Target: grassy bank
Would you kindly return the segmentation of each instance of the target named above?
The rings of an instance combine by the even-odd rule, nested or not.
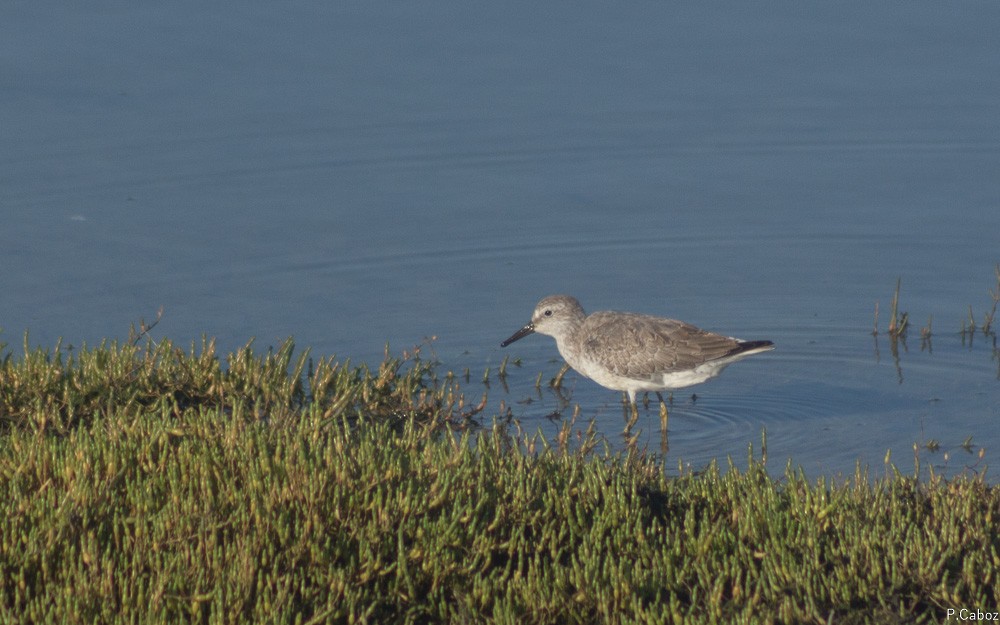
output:
[[[674,622],[899,623],[944,621],[947,608],[996,610],[1000,599],[1000,490],[975,477],[920,482],[901,474],[875,480],[860,473],[847,483],[810,482],[793,470],[774,480],[757,461],[744,472],[711,470],[669,479],[656,460],[632,449],[612,454],[591,437],[572,445],[525,436],[505,425],[466,428],[479,400],[467,401],[453,378],[438,378],[434,366],[418,358],[388,359],[375,369],[293,355],[291,345],[257,355],[249,347],[221,359],[209,343],[183,352],[163,341],[155,346],[110,345],[71,352],[29,350],[0,362],[0,618],[4,622],[258,622],[305,623],[488,622],[507,623]]]

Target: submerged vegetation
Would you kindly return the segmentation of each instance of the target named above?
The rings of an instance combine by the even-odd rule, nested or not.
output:
[[[994,287],[988,289],[990,301],[982,315],[981,323],[977,324],[974,307],[969,304],[967,318],[962,321],[959,333],[964,340],[972,340],[978,330],[984,337],[992,339],[995,347],[996,341],[996,333],[993,325],[997,310],[1000,305],[1000,263],[993,268],[996,282]],[[905,341],[909,327],[909,313],[900,310],[899,305],[902,279],[898,277],[891,301],[890,317],[886,333],[893,341],[900,340]],[[874,312],[874,326],[872,335],[877,337],[880,333],[879,326],[880,309],[876,300]],[[933,319],[929,318],[926,326],[921,329],[921,336],[923,341],[928,341],[933,334],[931,328]]]
[[[374,367],[294,355],[291,342],[259,354],[250,345],[221,359],[210,340],[185,352],[166,341],[107,343],[95,348],[32,350],[26,342],[22,357],[3,352],[0,374],[0,622],[553,623],[900,623],[945,621],[948,609],[995,610],[1000,600],[1000,490],[979,475],[923,480],[891,470],[877,479],[860,470],[846,482],[812,481],[790,467],[776,479],[752,456],[745,471],[710,466],[704,473],[667,477],[660,460],[631,447],[614,453],[592,432],[562,432],[554,441],[525,434],[502,418],[483,428],[467,427],[484,402],[466,398],[453,375],[440,376],[417,350]]]
[[[997,342],[997,333],[994,325],[994,321],[1000,301],[1000,263],[994,266],[995,286],[987,290],[990,299],[982,315],[981,322],[977,323],[974,306],[969,304],[967,317],[962,320],[960,328],[957,333],[963,344],[971,347],[975,341],[985,340],[991,349],[993,361],[997,363],[997,379],[1000,380],[1000,347]],[[902,370],[900,364],[900,349],[907,350],[907,333],[910,327],[910,314],[900,309],[900,295],[902,279],[898,278],[891,300],[890,318],[885,333],[888,337],[891,353],[900,381],[902,381]],[[934,335],[932,328],[933,318],[929,317],[926,326],[920,328],[921,350],[932,351],[932,339]],[[875,342],[876,359],[880,358],[878,339],[881,333],[879,328],[880,314],[880,303],[876,300],[874,311],[874,326],[872,332]]]

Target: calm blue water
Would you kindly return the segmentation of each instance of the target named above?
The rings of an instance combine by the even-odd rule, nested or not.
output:
[[[291,336],[317,353],[370,362],[434,336],[433,349],[445,369],[495,370],[506,353],[523,360],[509,375],[510,392],[490,386],[492,411],[503,400],[528,430],[558,427],[543,417],[560,405],[550,392],[530,403],[537,373],[558,371],[552,339],[533,336],[502,351],[497,344],[526,321],[537,299],[550,293],[573,293],[589,310],[622,309],[671,316],[745,339],[769,338],[779,349],[728,368],[721,378],[676,396],[669,427],[669,459],[698,468],[712,458],[742,460],[767,428],[769,462],[780,468],[789,457],[811,474],[852,472],[856,460],[880,470],[887,449],[901,468],[912,468],[913,444],[939,440],[943,448],[921,459],[953,471],[1000,453],[1000,371],[992,344],[979,338],[969,347],[957,334],[970,305],[979,321],[989,307],[1000,243],[1000,61],[995,44],[1000,6],[992,2],[823,5],[783,2],[712,7],[698,2],[609,5],[597,3],[265,3],[33,3],[16,0],[0,8],[0,207],[0,339],[17,346],[26,328],[37,346],[125,336],[130,323],[166,310],[155,334],[185,343],[208,333],[227,351],[255,336],[262,347]],[[613,441],[622,428],[618,395],[570,374],[571,401]],[[903,278],[902,303],[916,326],[898,360],[870,335],[876,300],[885,320],[897,277]],[[655,410],[638,423],[652,449],[660,444]],[[932,317],[933,350],[921,350],[918,330]],[[976,446],[971,456],[958,447],[968,435]]]

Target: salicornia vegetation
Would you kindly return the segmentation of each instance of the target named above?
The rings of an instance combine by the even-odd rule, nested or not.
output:
[[[16,357],[4,351],[0,369],[0,622],[389,623],[902,623],[943,621],[946,609],[998,605],[1000,492],[980,475],[919,480],[891,469],[877,480],[861,469],[847,481],[812,480],[790,467],[776,479],[754,458],[745,471],[712,465],[702,473],[668,477],[660,460],[633,447],[613,452],[592,430],[547,440],[500,419],[480,428],[467,427],[482,401],[466,399],[453,374],[441,376],[417,351],[372,367],[294,354],[291,342],[259,353],[250,345],[221,358],[210,340],[187,350],[148,341],[74,349],[26,349]]]

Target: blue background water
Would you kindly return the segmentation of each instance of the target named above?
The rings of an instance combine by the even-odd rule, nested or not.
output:
[[[316,353],[377,362],[387,341],[396,352],[435,336],[432,348],[446,369],[494,370],[507,352],[523,360],[509,375],[510,392],[490,386],[491,411],[503,400],[528,430],[558,427],[543,417],[560,405],[549,392],[533,403],[535,377],[558,371],[552,340],[533,336],[502,351],[497,343],[523,324],[540,296],[562,292],[576,295],[588,310],[625,309],[675,317],[743,338],[770,338],[779,349],[729,368],[720,379],[676,396],[670,423],[670,457],[696,467],[712,458],[741,457],[767,427],[770,461],[791,459],[811,473],[852,472],[856,460],[879,468],[886,450],[906,469],[915,444],[937,439],[944,448],[924,459],[953,471],[978,460],[957,447],[968,436],[991,457],[1000,451],[1000,371],[992,343],[979,339],[968,347],[957,334],[970,306],[981,322],[1000,255],[1000,59],[996,46],[1000,6],[992,2],[823,5],[787,2],[717,5],[695,2],[659,3],[285,3],[35,3],[16,0],[0,8],[0,207],[0,339],[17,346],[27,328],[35,345],[90,342],[126,334],[130,323],[166,310],[154,334],[185,343],[208,333],[227,351],[255,336],[262,347],[290,335]],[[571,401],[613,441],[622,427],[618,395],[570,374]],[[898,360],[870,335],[875,301],[881,301],[883,330],[897,276],[903,279],[902,302],[916,326]],[[653,410],[638,423],[655,448],[660,426]],[[933,317],[933,350],[921,350],[916,330]]]

